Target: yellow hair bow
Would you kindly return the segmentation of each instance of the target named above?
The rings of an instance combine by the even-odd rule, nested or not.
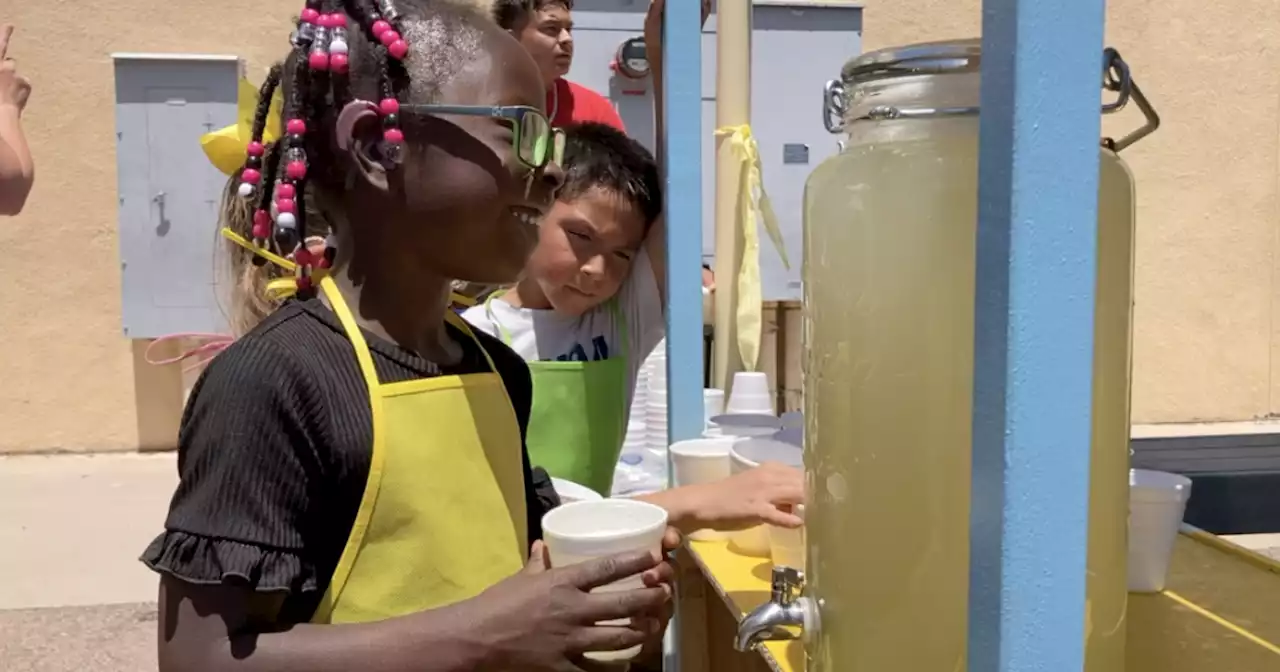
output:
[[[200,140],[203,151],[215,167],[228,176],[236,175],[244,165],[246,156],[246,147],[252,139],[252,129],[258,101],[259,90],[247,80],[242,78],[239,83],[237,107],[238,123],[203,135]],[[276,140],[281,126],[282,100],[280,89],[277,87],[271,102],[264,130],[263,145]]]
[[[762,327],[762,294],[759,259],[760,251],[757,221],[763,226],[786,268],[790,266],[776,216],[763,185],[761,162],[757,143],[748,124],[717,129],[716,137],[728,137],[730,150],[739,163],[739,199],[736,210],[744,240],[740,270],[736,283],[738,301],[736,315],[739,354],[746,370],[756,370],[758,365]]]

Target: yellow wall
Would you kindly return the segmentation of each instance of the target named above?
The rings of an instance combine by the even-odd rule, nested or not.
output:
[[[6,3],[1,19],[19,25],[11,53],[35,87],[25,124],[37,158],[37,183],[24,215],[0,222],[0,335],[0,452],[42,450],[124,450],[160,444],[173,422],[175,380],[136,364],[136,349],[121,335],[115,189],[112,52],[233,53],[246,58],[249,77],[258,82],[267,63],[285,53],[290,17],[301,0],[227,0],[211,5],[190,0],[124,0],[106,4],[67,0]],[[1280,329],[1272,326],[1280,285],[1275,278],[1280,83],[1274,74],[1280,4],[1256,0],[1214,4],[1184,0],[1111,0],[1107,41],[1120,49],[1163,117],[1161,131],[1125,152],[1139,183],[1135,421],[1241,420],[1273,413],[1280,405],[1280,382],[1271,382],[1280,356]],[[865,48],[978,34],[979,0],[865,0]],[[145,436],[147,426],[162,437]]]

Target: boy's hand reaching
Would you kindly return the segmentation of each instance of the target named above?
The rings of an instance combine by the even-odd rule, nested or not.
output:
[[[720,481],[681,489],[691,491],[685,509],[692,529],[709,528],[728,531],[744,529],[760,524],[768,524],[795,529],[803,524],[803,520],[789,512],[791,505],[804,504],[804,479],[802,470],[776,463],[765,463],[760,466]]]

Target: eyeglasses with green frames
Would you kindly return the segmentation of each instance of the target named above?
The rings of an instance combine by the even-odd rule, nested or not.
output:
[[[543,168],[550,162],[561,163],[564,151],[565,137],[562,130],[553,128],[545,114],[536,108],[528,106],[492,106],[470,105],[417,104],[413,105],[401,105],[403,109],[415,114],[480,116],[508,121],[513,129],[513,147],[519,160],[529,168],[534,170]]]

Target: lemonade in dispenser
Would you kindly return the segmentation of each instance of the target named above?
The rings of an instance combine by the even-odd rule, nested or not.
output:
[[[827,89],[823,109],[829,131],[844,134],[841,152],[816,168],[807,181],[804,203],[804,361],[807,575],[781,570],[774,576],[774,602],[746,617],[739,638],[740,648],[776,629],[769,619],[804,627],[809,672],[949,672],[965,669],[969,564],[969,512],[977,206],[980,40],[958,40],[884,49],[852,59]],[[1154,130],[1159,122],[1115,50],[1106,50],[1099,61],[1102,88],[1110,92],[1101,112],[1117,111],[1132,100],[1145,116],[1146,124],[1125,138],[1100,142],[1098,241],[1088,557],[1086,667],[1091,672],[1122,672],[1124,663],[1134,208],[1133,177],[1117,152]]]

